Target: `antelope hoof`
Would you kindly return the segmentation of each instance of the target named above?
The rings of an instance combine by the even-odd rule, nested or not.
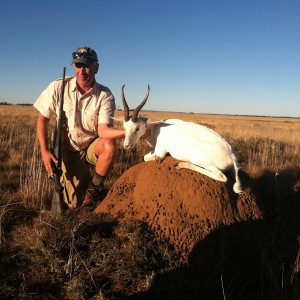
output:
[[[161,163],[162,162],[162,158],[158,156],[155,156],[155,159],[156,163]]]
[[[175,165],[176,169],[178,169],[179,170],[184,168],[183,164],[185,163],[182,162],[180,162]]]

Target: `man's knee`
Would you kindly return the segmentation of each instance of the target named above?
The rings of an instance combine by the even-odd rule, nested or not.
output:
[[[114,153],[117,149],[117,145],[115,140],[113,139],[106,139],[105,142],[105,148],[106,148],[108,152]]]
[[[115,140],[113,139],[102,139],[98,142],[100,143],[95,147],[95,153],[97,156],[104,155],[111,156],[115,156],[117,152],[117,144]]]

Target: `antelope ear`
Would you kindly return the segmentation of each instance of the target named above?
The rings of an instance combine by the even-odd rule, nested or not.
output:
[[[165,121],[164,120],[154,121],[148,120],[147,125],[148,126],[152,126],[152,125],[165,123]]]
[[[124,122],[124,118],[120,117],[109,117],[112,119],[119,122]]]

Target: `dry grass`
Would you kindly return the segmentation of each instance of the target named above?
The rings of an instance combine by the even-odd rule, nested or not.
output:
[[[300,119],[172,113],[145,112],[141,114],[153,120],[176,118],[191,121],[210,127],[224,137],[237,150],[241,168],[251,176],[266,208],[266,221],[258,232],[252,231],[258,242],[255,246],[259,253],[260,278],[256,278],[260,285],[247,290],[238,274],[234,277],[226,278],[220,273],[217,283],[209,278],[201,282],[190,268],[179,265],[174,254],[166,243],[156,243],[147,228],[133,226],[125,228],[107,216],[92,217],[88,214],[79,220],[75,215],[67,214],[59,221],[52,220],[48,213],[52,185],[46,176],[41,161],[36,136],[35,128],[37,113],[33,107],[0,106],[0,289],[0,299],[158,299],[155,292],[160,294],[160,299],[199,299],[199,294],[204,299],[213,289],[220,299],[299,299],[300,287],[299,259],[300,251],[300,135]],[[120,139],[118,160],[106,183],[109,188],[117,178],[131,166],[142,161],[142,157],[149,149],[145,142],[141,142],[130,152],[123,151]],[[116,112],[117,116],[122,117],[122,112]]]
[[[283,169],[290,167],[300,167],[300,119],[292,118],[276,118],[266,117],[244,116],[211,115],[199,114],[175,113],[159,112],[143,112],[142,115],[153,121],[176,118],[197,123],[209,127],[218,133],[223,137],[237,150],[239,157],[239,161],[243,169],[250,175],[255,176],[264,169],[267,169],[278,172]],[[116,117],[122,117],[122,112],[118,111]]]

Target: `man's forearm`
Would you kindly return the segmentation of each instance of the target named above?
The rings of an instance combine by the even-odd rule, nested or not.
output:
[[[37,124],[37,135],[40,146],[41,153],[42,152],[48,149],[48,131],[49,119],[46,118],[40,114],[38,117]]]
[[[119,129],[107,126],[99,125],[98,130],[98,134],[100,138],[115,139],[124,137],[125,133],[126,132],[122,129]]]

